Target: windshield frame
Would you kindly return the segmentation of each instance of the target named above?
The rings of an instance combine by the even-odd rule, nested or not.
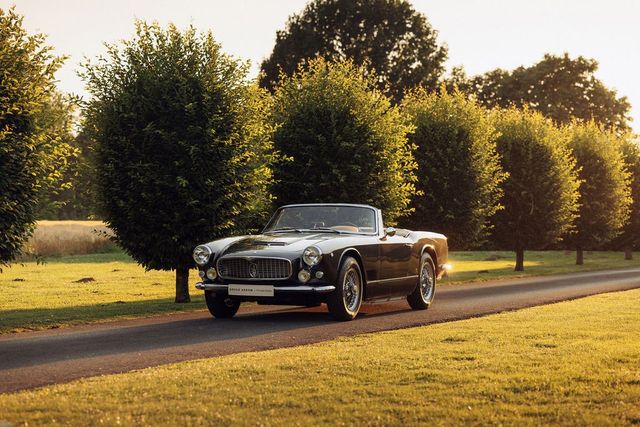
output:
[[[280,212],[286,209],[310,207],[337,207],[352,208],[367,209],[372,211],[374,216],[374,231],[370,232],[357,232],[341,230],[334,230],[306,228],[300,229],[282,230],[279,232],[339,232],[339,234],[364,235],[371,236],[377,236],[379,232],[379,225],[378,210],[375,208],[367,205],[363,205],[331,203],[324,204],[323,202],[318,204],[300,204],[283,206],[277,209],[266,224],[262,230],[263,234],[268,233],[272,233],[276,230],[270,230],[268,229]]]

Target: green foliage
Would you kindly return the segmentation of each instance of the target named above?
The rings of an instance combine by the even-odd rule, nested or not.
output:
[[[328,63],[321,58],[310,62],[306,70],[300,70],[291,77],[284,79],[276,89],[274,99],[273,120],[278,126],[274,136],[275,146],[288,161],[281,161],[274,170],[274,194],[280,204],[308,202],[338,202],[367,203],[381,208],[385,214],[385,219],[391,223],[401,216],[410,212],[409,205],[414,190],[416,164],[412,155],[412,146],[407,143],[407,135],[412,129],[403,113],[384,95],[374,88],[374,76],[365,77],[363,69],[350,62]]]
[[[562,235],[569,232],[576,217],[578,206],[578,189],[579,183],[576,171],[576,161],[571,156],[567,131],[556,127],[539,113],[511,108],[506,110],[495,110],[492,115],[496,128],[500,134],[497,140],[497,147],[503,167],[509,174],[503,185],[504,193],[501,202],[505,208],[497,213],[493,218],[495,226],[493,237],[498,246],[518,252],[527,249],[543,248],[559,240]]]
[[[560,124],[569,124],[574,118],[584,122],[592,119],[608,128],[625,130],[629,128],[629,116],[631,106],[626,97],[618,97],[615,91],[608,88],[595,76],[598,66],[597,61],[580,56],[572,60],[567,53],[561,56],[546,54],[541,61],[529,67],[521,66],[510,72],[498,69],[467,80],[460,69],[455,70],[451,79],[463,90],[476,95],[479,102],[488,107],[507,107],[513,105],[520,107],[527,105]]]
[[[61,169],[73,151],[45,118],[50,105],[55,104],[56,97],[54,73],[62,63],[64,58],[53,56],[51,47],[45,45],[45,36],[41,34],[28,35],[22,26],[22,19],[12,8],[7,11],[0,9],[0,266],[7,264],[16,257],[33,230],[39,196],[41,192],[60,184]]]
[[[625,162],[621,149],[621,143],[619,138],[611,132],[605,131],[592,121],[585,124],[575,123],[571,128],[570,148],[579,168],[580,188],[580,203],[579,216],[576,222],[575,233],[568,236],[567,241],[580,249],[593,249],[609,242],[619,234],[628,219],[631,204],[630,183],[630,175],[626,168]]]
[[[398,103],[405,90],[420,85],[435,89],[438,79],[444,70],[444,63],[447,57],[447,48],[437,44],[437,34],[424,15],[416,11],[407,0],[314,0],[308,4],[302,13],[290,17],[284,30],[278,31],[273,52],[262,64],[262,86],[272,90],[281,78],[280,72],[290,77],[297,69],[299,64],[307,65],[309,59],[319,56],[331,61],[353,60],[356,65],[365,65],[376,72],[376,83],[379,89],[385,91]]]
[[[630,214],[628,219],[622,230],[622,233],[617,240],[618,246],[628,249],[635,249],[640,247],[640,145],[640,141],[632,139],[631,135],[625,135],[621,140],[621,149],[626,169],[630,174],[630,194],[632,199],[632,203],[630,207]]]
[[[95,142],[87,136],[86,132],[81,132],[70,139],[69,144],[75,151],[75,155],[68,159],[68,165],[64,168],[62,180],[66,184],[60,189],[46,193],[42,198],[40,204],[38,218],[53,220],[82,220],[99,218],[96,200],[95,179],[96,169],[94,147]]]
[[[45,189],[40,196],[37,215],[38,219],[86,219],[94,216],[96,212],[93,187],[95,166],[91,161],[91,140],[83,133],[76,135],[73,130],[74,124],[74,112],[77,106],[77,100],[56,93],[41,114],[43,121],[47,122],[52,137],[59,138],[69,146],[74,153],[59,170],[60,175],[58,185]]]
[[[483,242],[490,228],[489,218],[500,209],[499,200],[502,195],[501,184],[505,178],[496,149],[496,132],[484,109],[456,90],[452,93],[430,94],[423,90],[417,90],[408,94],[402,105],[417,130],[408,138],[417,148],[415,155],[418,165],[416,189],[423,194],[413,198],[414,213],[406,221],[410,228],[439,231],[448,236],[451,248],[467,249]]]
[[[272,130],[263,120],[269,109],[269,101],[262,90],[246,81],[248,66],[222,53],[211,33],[200,34],[192,27],[181,33],[173,24],[164,29],[157,25],[137,21],[135,37],[118,45],[107,45],[108,55],[85,65],[83,76],[93,96],[86,109],[86,131],[96,142],[98,200],[106,223],[116,233],[116,240],[131,256],[148,269],[175,269],[184,271],[193,264],[191,254],[194,247],[204,241],[246,231],[251,220],[262,214],[270,200],[266,190],[272,176],[269,168]]]

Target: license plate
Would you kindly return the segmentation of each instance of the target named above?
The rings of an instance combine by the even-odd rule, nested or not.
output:
[[[274,297],[274,287],[271,285],[255,285],[233,284],[229,284],[228,289],[228,294],[235,296],[247,296],[270,297]]]

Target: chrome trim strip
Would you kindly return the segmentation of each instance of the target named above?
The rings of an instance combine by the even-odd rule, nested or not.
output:
[[[283,292],[305,292],[324,293],[331,292],[335,290],[335,286],[331,285],[327,285],[315,287],[306,285],[296,286],[282,287],[274,286],[274,291]],[[199,282],[194,286],[198,289],[203,290],[224,291],[228,291],[228,285],[222,284],[211,284]]]
[[[219,258],[216,262],[216,269],[220,275],[221,278],[227,280],[240,280],[263,281],[286,280],[292,277],[293,272],[291,259],[281,257],[259,256],[235,256],[231,255],[229,256],[223,256]],[[226,277],[221,275],[219,265],[220,261],[229,259],[243,259],[247,260],[256,259],[271,259],[284,260],[288,262],[289,270],[289,275],[285,278],[256,278]]]
[[[367,283],[380,283],[384,282],[400,280],[409,279],[416,279],[420,276],[416,275],[410,275],[412,276],[407,276],[394,278],[386,279],[372,280],[368,280]]]

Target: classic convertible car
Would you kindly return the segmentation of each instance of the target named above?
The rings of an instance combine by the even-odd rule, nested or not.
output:
[[[441,277],[447,268],[448,245],[446,237],[441,234],[383,227],[381,210],[365,205],[343,204],[300,204],[283,206],[276,211],[260,235],[253,235],[225,238],[197,246],[193,254],[202,281],[195,286],[204,291],[207,305],[212,315],[218,318],[228,318],[235,315],[242,301],[255,301],[261,304],[277,304],[315,306],[326,303],[332,316],[339,320],[350,320],[356,317],[363,301],[375,301],[405,298],[414,310],[426,310],[434,299],[436,280]]]

